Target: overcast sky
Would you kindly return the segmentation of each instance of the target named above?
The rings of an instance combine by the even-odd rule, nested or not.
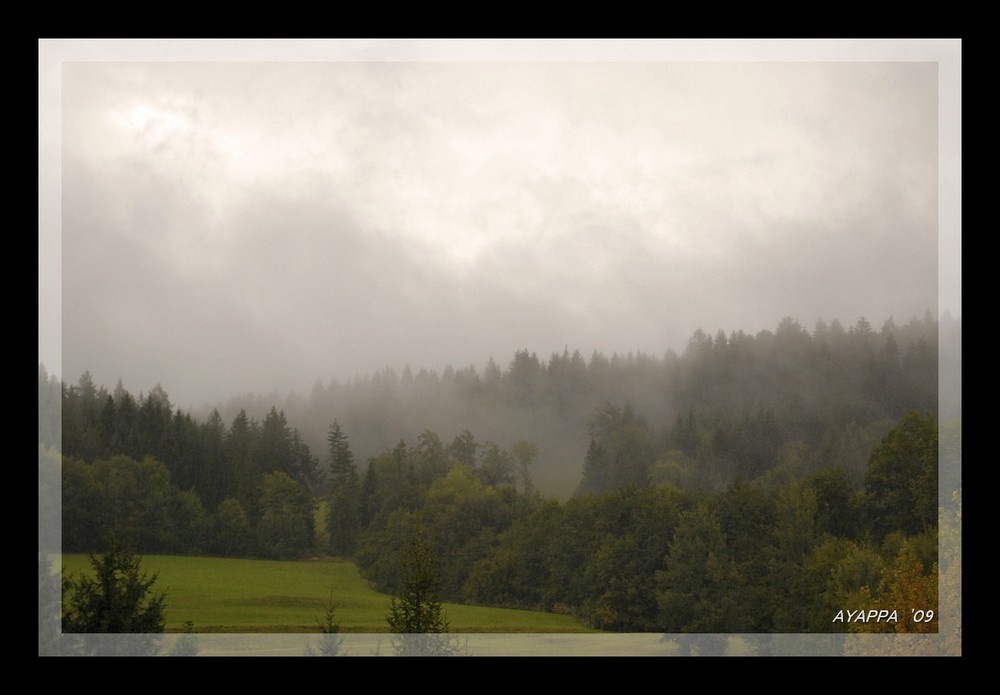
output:
[[[259,45],[203,42],[52,42],[40,48],[40,362],[74,383],[85,369],[110,390],[120,378],[134,394],[161,383],[176,405],[193,406],[247,392],[308,393],[314,381],[347,380],[379,370],[483,366],[491,356],[505,367],[515,351],[605,353],[682,351],[692,331],[772,330],[789,315],[811,330],[818,319],[849,324],[864,314],[877,329],[890,314],[899,322],[944,308],[961,315],[957,273],[938,264],[958,256],[960,213],[948,209],[959,182],[946,175],[956,160],[942,136],[939,108],[951,84],[939,77],[939,59],[954,69],[961,46],[931,43],[843,44],[747,45],[739,42],[562,44],[321,42]],[[50,298],[61,297],[61,358],[47,327],[60,312]]]

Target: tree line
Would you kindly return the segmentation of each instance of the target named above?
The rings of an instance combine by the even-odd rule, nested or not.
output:
[[[527,351],[518,351],[506,372],[491,362],[481,376],[475,369],[393,374],[390,370],[350,385],[318,383],[309,400],[292,397],[265,408],[245,402],[230,419],[217,407],[201,419],[172,406],[161,385],[135,398],[119,383],[111,393],[84,374],[76,385],[60,383],[39,367],[40,491],[53,475],[62,476],[63,550],[95,552],[109,535],[128,537],[137,551],[294,558],[323,553],[354,558],[375,587],[392,594],[401,586],[400,556],[418,529],[430,539],[445,600],[571,612],[601,629],[678,631],[829,631],[859,626],[823,623],[832,605],[871,603],[899,588],[905,561],[911,588],[935,575],[937,507],[937,321],[928,316],[898,327],[890,318],[877,332],[863,318],[846,330],[836,320],[809,333],[791,319],[756,335],[695,332],[682,355],[581,358],[580,352],[554,354],[546,364]],[[562,502],[543,491],[553,471],[574,483]],[[441,439],[432,423],[455,425],[450,439]],[[307,433],[325,418],[322,445]],[[44,414],[61,408],[62,430]],[[366,453],[394,431],[396,442]],[[50,447],[61,437],[62,457]],[[412,408],[422,402],[422,421]]]
[[[939,320],[929,314],[902,323],[889,318],[876,327],[863,317],[852,323],[817,321],[811,331],[787,317],[773,329],[752,334],[741,331],[694,332],[681,352],[611,354],[567,349],[545,356],[522,348],[505,363],[490,358],[484,367],[469,365],[437,371],[431,369],[389,368],[350,381],[317,379],[309,394],[243,395],[215,405],[227,423],[242,410],[261,421],[273,405],[287,414],[314,452],[325,450],[328,426],[335,418],[350,435],[353,452],[361,463],[395,445],[399,438],[411,443],[426,429],[448,437],[466,430],[506,448],[521,439],[539,445],[534,480],[543,492],[564,500],[576,492],[590,437],[588,424],[595,411],[610,403],[622,409],[626,403],[648,423],[655,458],[665,453],[678,419],[692,416],[701,439],[680,450],[698,459],[699,483],[721,489],[734,474],[756,473],[737,470],[739,466],[765,467],[777,440],[802,442],[812,450],[825,445],[828,460],[847,437],[865,440],[857,448],[870,450],[892,423],[912,409],[923,411],[938,409],[938,356],[960,355],[960,323],[946,314]],[[865,455],[854,454],[850,463],[855,482],[862,482]],[[944,420],[960,415],[960,403],[945,403]],[[675,458],[676,474],[688,474],[693,467]]]
[[[589,422],[596,410],[610,404],[630,407],[644,419],[660,475],[673,475],[679,484],[723,487],[734,474],[755,475],[778,459],[795,460],[794,450],[777,451],[782,444],[798,442],[820,467],[843,454],[855,482],[860,484],[867,452],[894,421],[913,408],[924,412],[938,408],[938,355],[960,355],[960,324],[946,314],[940,322],[929,314],[898,325],[891,317],[877,330],[863,317],[845,328],[839,321],[818,321],[811,333],[788,317],[774,331],[715,333],[695,332],[682,353],[611,355],[595,352],[588,358],[568,349],[544,359],[526,350],[517,351],[505,370],[491,358],[485,368],[402,371],[386,370],[349,382],[317,380],[310,395],[248,395],[177,415],[159,384],[145,396],[133,397],[119,384],[111,394],[84,375],[78,384],[50,384],[40,377],[39,406],[63,413],[62,431],[53,431],[59,418],[49,418],[39,432],[40,441],[63,442],[63,453],[88,461],[115,451],[138,459],[147,454],[167,463],[182,490],[196,484],[212,508],[219,502],[217,481],[203,479],[219,453],[211,449],[239,419],[272,426],[266,436],[282,440],[278,416],[293,424],[300,464],[281,463],[288,473],[325,494],[329,480],[320,466],[318,480],[309,480],[310,462],[304,451],[325,452],[328,427],[335,418],[350,435],[353,451],[361,463],[404,440],[412,443],[425,429],[451,436],[466,430],[506,448],[521,439],[539,445],[534,480],[545,493],[564,499],[575,493],[590,441]],[[215,442],[193,443],[194,429],[211,421],[214,431],[203,434]],[[669,441],[679,433],[678,419],[687,425],[680,440]],[[949,420],[960,414],[954,405],[942,417]]]
[[[803,478],[774,476],[748,480],[739,477],[718,493],[628,481],[600,493],[582,494],[564,503],[510,487],[499,489],[484,482],[478,470],[459,463],[431,483],[416,504],[398,506],[380,521],[373,519],[362,535],[355,557],[364,573],[378,589],[392,593],[401,585],[396,557],[419,526],[425,530],[436,552],[443,598],[450,601],[573,613],[592,626],[613,631],[712,632],[834,632],[860,628],[848,621],[834,622],[838,608],[870,609],[903,592],[921,610],[937,610],[937,507],[938,427],[934,414],[913,411],[902,418],[871,452],[862,488],[855,487],[843,468],[828,468]]]

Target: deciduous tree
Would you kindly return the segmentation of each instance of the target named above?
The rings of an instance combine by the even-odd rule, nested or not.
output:
[[[276,471],[265,476],[261,491],[262,514],[257,530],[260,551],[267,556],[279,558],[295,557],[312,550],[314,543],[313,500],[302,485],[281,471]]]
[[[865,482],[868,512],[875,538],[881,539],[891,532],[900,531],[908,535],[914,535],[928,528],[936,527],[938,511],[938,432],[936,420],[933,414],[922,415],[916,412],[909,412],[872,452]]]

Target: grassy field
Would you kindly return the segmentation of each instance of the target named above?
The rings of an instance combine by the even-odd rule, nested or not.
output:
[[[386,616],[391,597],[371,590],[352,562],[327,559],[311,561],[275,561],[220,558],[146,555],[142,559],[142,568],[149,573],[159,573],[154,589],[166,592],[166,628],[167,632],[180,631],[186,621],[192,621],[196,632],[265,633],[318,632],[318,625],[324,614],[324,606],[332,597],[342,632],[351,633],[387,632]],[[592,632],[572,616],[454,604],[444,604],[452,632],[481,633],[575,633]],[[66,573],[78,575],[91,570],[88,555],[64,555],[62,560]]]

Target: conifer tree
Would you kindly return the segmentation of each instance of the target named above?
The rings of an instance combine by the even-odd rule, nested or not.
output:
[[[328,438],[330,457],[331,491],[329,500],[328,529],[330,536],[330,552],[334,555],[349,557],[356,551],[360,526],[360,490],[358,474],[347,439],[338,422],[334,420],[330,427]]]
[[[165,621],[165,593],[154,594],[153,588],[158,574],[149,575],[141,570],[141,560],[126,547],[112,538],[107,553],[101,556],[91,555],[91,563],[96,576],[64,577],[63,588],[66,603],[62,618],[64,632],[100,634],[115,633],[142,633],[145,637],[114,641],[92,639],[87,643],[92,653],[120,653],[124,647],[130,655],[152,655],[158,650],[158,642],[152,635],[163,632]]]
[[[402,584],[397,595],[392,598],[387,621],[392,632],[430,634],[448,632],[449,624],[444,614],[439,596],[440,586],[436,556],[430,543],[424,534],[421,521],[418,516],[410,545],[404,549],[401,559],[402,571]]]

